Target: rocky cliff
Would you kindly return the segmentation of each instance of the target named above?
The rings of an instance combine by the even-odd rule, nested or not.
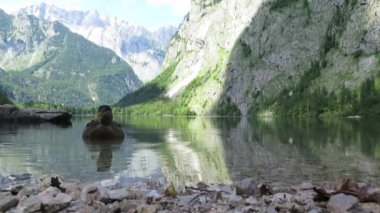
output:
[[[113,104],[122,97],[140,87],[142,83],[129,65],[109,49],[98,46],[79,35],[74,33],[57,21],[52,22],[42,21],[33,16],[21,14],[15,16],[11,16],[0,10],[0,89],[6,93],[10,99],[20,102],[42,102],[55,103],[76,106],[80,106],[104,103]]]
[[[185,93],[188,107],[198,114],[206,114],[215,111],[221,111],[225,108],[237,108],[244,115],[250,112],[263,112],[272,113],[282,107],[288,109],[295,106],[303,106],[293,110],[310,110],[314,95],[322,93],[321,97],[332,95],[321,108],[322,112],[335,97],[353,109],[361,104],[366,93],[361,90],[365,81],[372,78],[371,84],[375,91],[379,89],[377,77],[380,69],[379,55],[380,45],[380,2],[375,0],[235,0],[207,1],[193,0],[191,10],[171,42],[164,61],[165,68],[176,64],[175,70],[169,79],[165,95],[174,100],[183,98]],[[339,98],[348,91],[349,99]]]
[[[140,26],[134,26],[127,21],[118,19],[115,17],[110,17],[99,14],[96,10],[86,11],[68,11],[54,6],[42,3],[38,5],[34,5],[24,8],[19,11],[20,14],[34,15],[41,20],[50,21],[58,21],[68,27],[71,31],[79,34],[100,46],[108,48],[112,50],[130,65],[142,81],[148,81],[155,77],[161,70],[161,65],[165,55],[165,51],[171,38],[177,30],[174,26],[163,26],[156,31],[152,32]]]

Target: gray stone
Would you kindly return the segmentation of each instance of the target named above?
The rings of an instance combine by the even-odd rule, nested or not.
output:
[[[154,213],[158,210],[158,206],[156,205],[147,205],[143,207],[142,206],[141,213]]]
[[[19,202],[18,198],[14,196],[8,196],[0,200],[0,212],[4,212],[16,206]]]
[[[278,212],[274,206],[269,206],[265,212],[270,213],[278,213]]]
[[[29,197],[29,196],[38,194],[39,190],[38,192],[38,188],[34,187],[26,187],[28,188],[24,188],[16,195],[20,198],[25,196]]]
[[[11,196],[11,193],[9,192],[0,192],[0,200],[2,200],[6,197]]]
[[[50,200],[50,199],[55,197],[56,196],[60,193],[60,190],[58,188],[54,187],[49,187],[42,192],[38,194],[38,195],[43,202],[45,198],[46,199]]]
[[[120,205],[120,209],[122,212],[126,212],[133,211],[131,212],[137,211],[138,205],[138,204],[132,201],[127,200],[123,200]]]
[[[36,212],[40,211],[41,209],[42,202],[40,198],[37,196],[31,196],[25,199],[21,200],[17,207],[17,212],[23,213]]]
[[[32,109],[18,109],[16,106],[8,104],[4,104],[6,105],[0,105],[0,120],[18,122],[46,122],[65,123],[70,122],[71,117],[72,117],[71,113],[70,113],[66,111],[50,110]]]
[[[380,205],[376,203],[359,203],[353,210],[352,208],[352,212],[369,213],[376,213],[380,212]]]
[[[302,183],[300,187],[300,190],[310,190],[314,188],[312,187],[314,187],[312,183],[308,182],[304,182],[306,183]]]
[[[346,211],[350,209],[355,206],[358,202],[358,199],[355,197],[350,195],[346,195],[341,193],[342,194],[339,194],[331,196],[327,204],[327,206],[328,210],[333,211]]]
[[[81,191],[80,184],[76,183],[64,183],[60,186],[65,189],[65,193],[73,197],[73,199],[80,199]]]
[[[314,204],[314,200],[313,199],[315,195],[314,192],[310,191],[301,191],[301,192],[295,195],[294,196],[295,201],[300,205],[310,205]]]
[[[109,212],[116,212],[120,211],[120,203],[117,201],[113,202],[113,203],[108,205],[107,207]]]
[[[248,197],[250,198],[245,199],[245,204],[248,205],[254,205],[258,203],[257,199],[256,199],[252,196]]]
[[[274,195],[273,194],[272,201],[272,202],[277,203],[281,203],[290,201],[293,197],[293,195],[288,193],[278,193]]]
[[[44,175],[40,177],[40,180],[39,187],[43,189],[43,190],[51,186],[51,179],[54,178],[58,178],[58,180],[61,184],[65,182],[64,178],[62,176],[56,175],[52,174],[54,175]]]
[[[69,206],[72,199],[72,197],[68,195],[63,193],[60,193],[50,199],[46,199],[42,200],[42,204],[45,211],[50,212],[54,212],[59,211]]]
[[[108,189],[115,190],[113,189],[118,189],[122,188],[122,186],[119,180],[115,179],[108,179],[106,180],[102,180],[100,183],[100,185]]]
[[[109,198],[110,199],[113,201],[116,201],[114,200],[120,201],[127,198],[129,194],[127,190],[125,188],[121,188],[121,189],[112,190],[108,190]]]
[[[236,194],[242,196],[252,196],[250,195],[256,196],[260,194],[259,190],[258,185],[254,179],[250,178],[235,183],[236,190]]]
[[[197,199],[194,199],[199,195],[195,194],[194,195],[190,195],[182,196],[178,197],[178,205],[181,206],[185,206],[193,204]]]
[[[80,199],[86,203],[92,203],[95,201],[100,201],[104,203],[108,203],[111,202],[107,189],[99,184],[100,183],[92,183],[94,184],[89,184],[84,187],[83,188],[81,194]]]
[[[72,199],[72,197],[66,194],[62,193],[61,192],[58,188],[54,187],[48,187],[47,189],[40,193],[38,195],[42,203],[43,209],[49,212],[51,212],[58,211],[63,209],[69,205]]]

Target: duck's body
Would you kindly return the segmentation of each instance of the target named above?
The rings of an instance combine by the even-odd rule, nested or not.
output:
[[[122,140],[124,137],[124,133],[121,127],[121,125],[116,123],[112,121],[112,111],[110,107],[108,106],[101,106],[98,110],[98,119],[94,120],[93,120],[86,125],[85,130],[84,130],[82,135],[83,139],[88,140]]]

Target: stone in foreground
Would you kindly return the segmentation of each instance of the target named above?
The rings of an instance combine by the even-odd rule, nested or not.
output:
[[[344,212],[349,210],[355,206],[358,202],[358,199],[355,197],[350,195],[346,195],[341,193],[336,195],[335,195],[330,198],[327,204],[327,209],[330,211],[340,211]]]

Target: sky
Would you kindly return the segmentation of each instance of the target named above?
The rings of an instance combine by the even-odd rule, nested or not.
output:
[[[32,5],[39,4],[43,2],[47,4],[52,5],[69,10],[83,10],[85,11],[95,9],[101,14],[109,16],[115,16],[121,19],[123,19],[133,24],[143,26],[150,30],[154,30],[165,25],[169,25],[178,26],[182,21],[184,17],[190,9],[190,0],[1,0],[0,7],[2,9],[9,13],[16,11],[21,8]]]

